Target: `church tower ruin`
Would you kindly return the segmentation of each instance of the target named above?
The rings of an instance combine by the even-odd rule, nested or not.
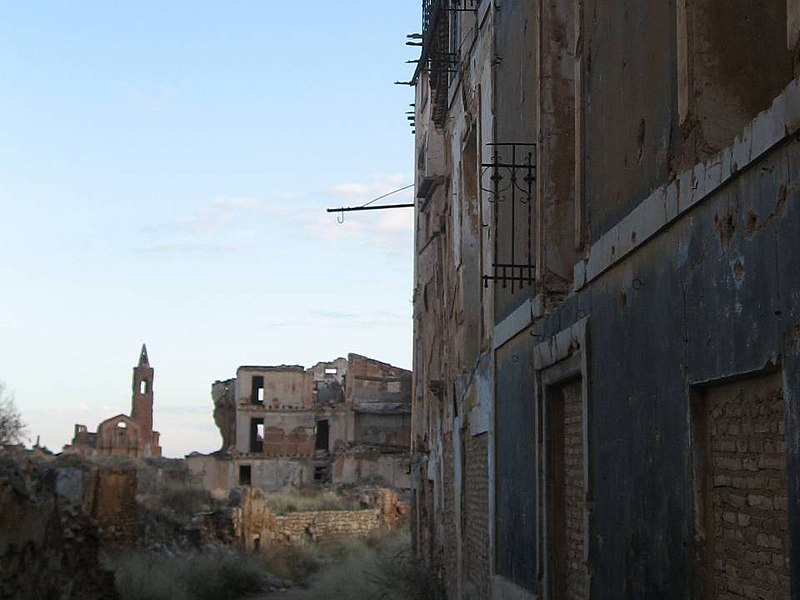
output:
[[[139,425],[142,432],[147,436],[153,432],[153,382],[154,370],[149,364],[146,345],[142,344],[138,365],[133,368],[131,418]]]

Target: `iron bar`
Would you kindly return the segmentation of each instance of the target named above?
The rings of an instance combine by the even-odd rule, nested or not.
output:
[[[414,207],[415,203],[404,203],[402,204],[372,206],[349,207],[331,208],[326,209],[326,212],[331,213],[356,211],[377,210]]]

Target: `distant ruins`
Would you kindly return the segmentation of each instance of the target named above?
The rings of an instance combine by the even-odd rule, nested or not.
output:
[[[142,344],[138,365],[133,368],[131,416],[120,414],[105,420],[99,424],[95,433],[89,432],[85,425],[76,424],[72,443],[64,447],[64,452],[78,454],[84,457],[107,456],[119,456],[131,458],[139,458],[160,457],[159,433],[153,430],[153,382],[154,370],[149,364],[146,346]]]
[[[299,366],[240,366],[236,378],[213,383],[214,417],[223,439],[222,450],[211,455],[193,454],[186,457],[191,469],[203,477],[204,486],[218,496],[226,496],[233,486],[252,486],[270,490],[312,482],[350,483],[369,478],[378,478],[397,488],[408,488],[411,405],[411,371],[354,354],[347,357],[320,363],[309,369]]]

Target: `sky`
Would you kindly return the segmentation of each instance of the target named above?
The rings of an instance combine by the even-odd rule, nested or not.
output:
[[[240,364],[300,364],[306,366],[355,352],[407,368],[411,368],[413,213],[408,209],[347,213],[342,224],[324,208],[357,205],[413,182],[413,137],[405,114],[414,98],[411,87],[392,84],[412,76],[414,49],[405,45],[406,35],[420,30],[420,3],[365,0],[299,2],[180,0],[92,1],[35,0],[0,3],[0,374],[28,426],[28,437],[57,452],[71,440],[75,422],[94,430],[102,419],[130,411],[132,371],[144,342],[154,369],[154,420],[166,457],[218,450],[221,440],[212,419],[211,382],[231,378]],[[387,198],[387,202],[412,202],[412,189]]]

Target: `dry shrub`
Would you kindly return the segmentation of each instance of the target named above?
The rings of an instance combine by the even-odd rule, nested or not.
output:
[[[281,596],[285,600],[327,600],[333,598],[340,600],[444,600],[445,596],[440,581],[432,571],[412,556],[409,533],[396,533],[369,540],[350,540],[320,545],[317,549],[320,568],[306,580],[307,589],[294,589]]]
[[[297,583],[305,580],[322,567],[324,560],[318,546],[310,544],[299,545],[288,544],[284,545],[276,545],[262,551],[260,558],[262,563],[267,571],[282,579]]]
[[[170,556],[154,553],[127,553],[108,560],[108,566],[114,570],[116,586],[122,600],[229,600],[246,596],[262,590],[264,578],[263,567],[250,557],[224,550],[216,550],[208,553],[186,553]]]
[[[299,492],[291,490],[276,492],[265,493],[265,500],[276,514],[283,515],[294,512],[321,511],[336,511],[357,510],[361,508],[356,500],[343,497],[332,491],[323,491],[312,494],[307,490]]]

